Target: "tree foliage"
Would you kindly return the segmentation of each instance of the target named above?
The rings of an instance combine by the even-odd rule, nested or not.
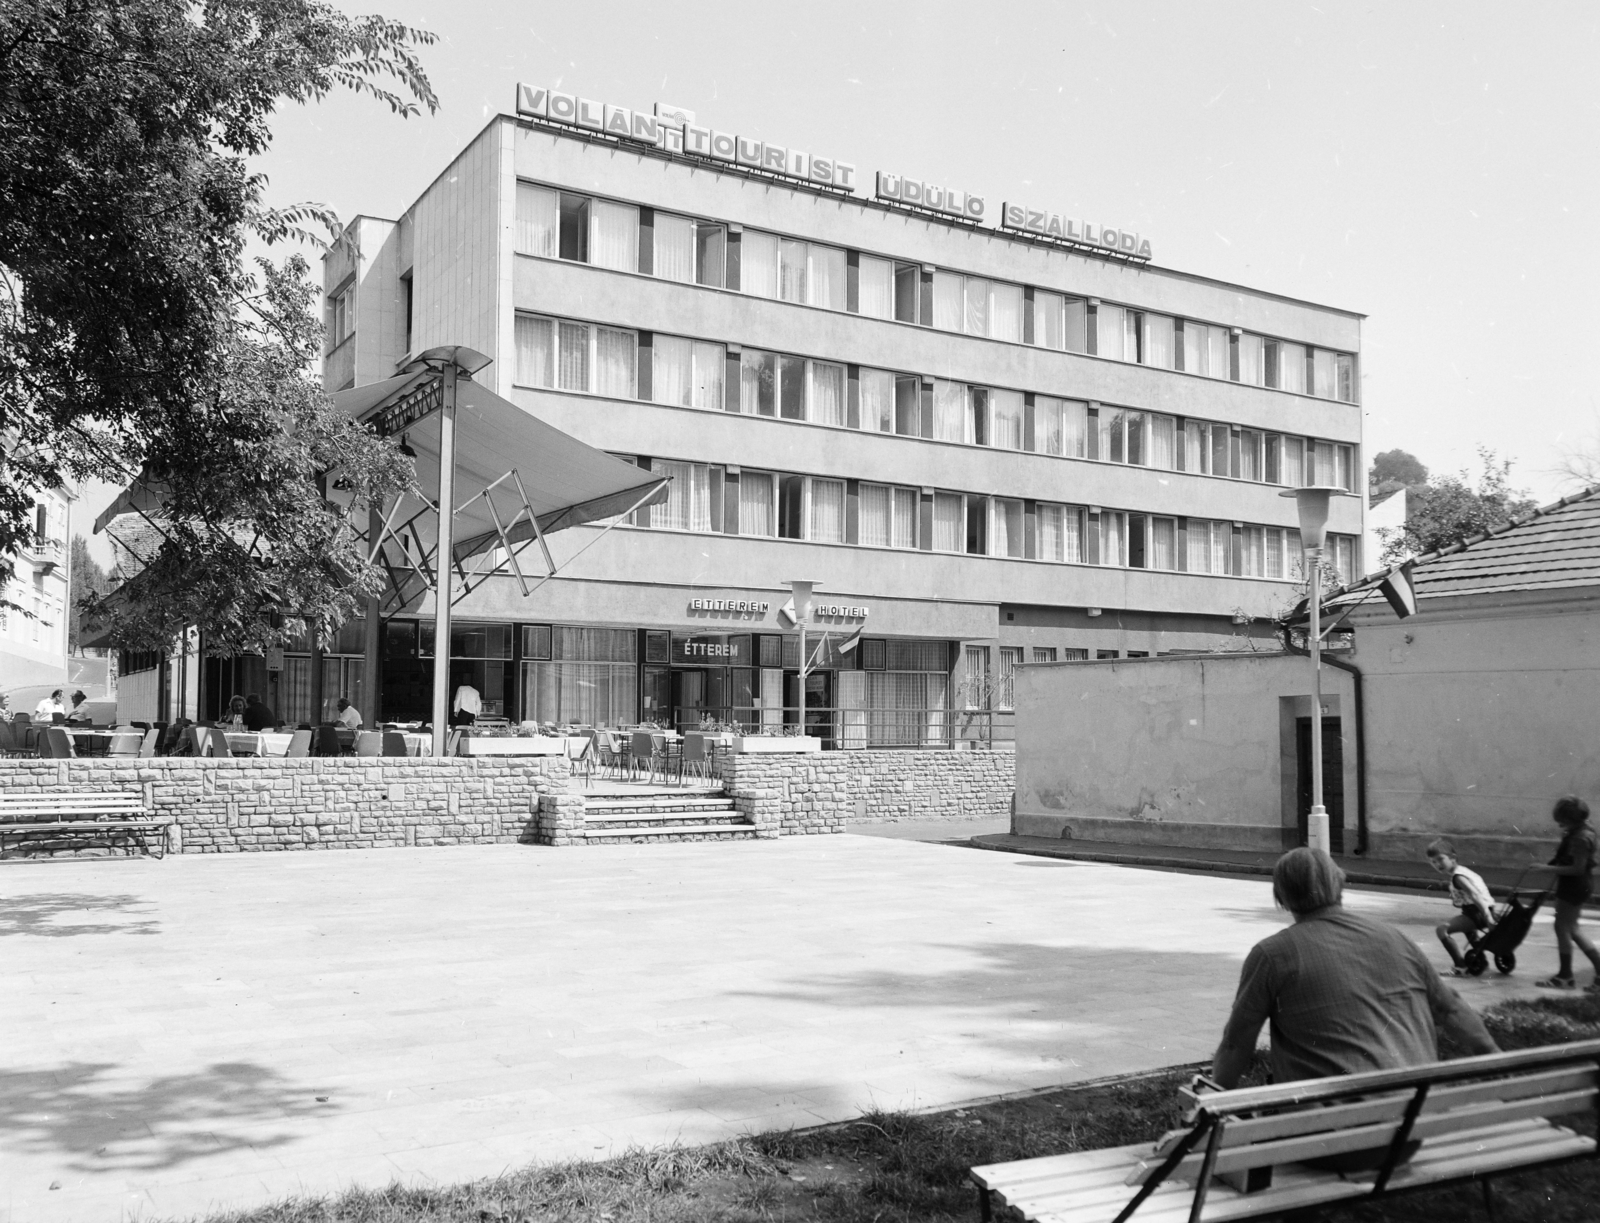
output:
[[[1512,489],[1509,482],[1510,460],[1500,459],[1491,449],[1479,448],[1482,471],[1475,486],[1465,469],[1456,475],[1430,478],[1426,484],[1408,490],[1407,517],[1402,531],[1381,533],[1386,536],[1382,562],[1389,565],[1405,558],[1451,546],[1505,525],[1513,518],[1531,512],[1537,505],[1521,490]]]
[[[1425,485],[1429,478],[1429,470],[1420,460],[1408,452],[1398,449],[1392,449],[1376,455],[1369,471],[1369,490],[1372,496],[1382,496],[1400,489]]]
[[[251,233],[271,243],[337,224],[329,210],[313,205],[267,208],[264,179],[245,164],[271,144],[270,118],[281,103],[317,101],[336,88],[366,93],[405,117],[437,103],[415,51],[434,37],[377,16],[352,18],[317,0],[0,0],[0,558],[30,538],[31,489],[94,476],[113,480],[152,466],[172,484],[175,551],[163,548],[144,587],[178,590],[186,577],[218,600],[200,623],[244,616],[232,636],[238,643],[262,639],[267,607],[292,612],[304,596],[312,613],[344,604],[344,596],[314,597],[306,582],[359,582],[362,568],[348,546],[336,557],[305,542],[305,533],[326,527],[309,464],[333,453],[349,462],[355,483],[380,469],[392,481],[397,459],[368,434],[336,441],[326,401],[284,362],[316,357],[311,301],[287,284],[282,268],[263,281],[242,263]],[[133,645],[168,618],[153,610],[142,618],[121,615],[114,629]],[[287,562],[308,562],[310,578],[273,590],[270,581],[288,577]],[[221,480],[262,502],[243,517]],[[274,429],[295,429],[284,450],[263,444]],[[245,522],[254,544],[221,542]],[[262,558],[281,546],[285,563]]]
[[[70,600],[68,634],[68,648],[71,653],[80,653],[82,639],[85,635],[84,600],[107,594],[112,587],[112,579],[92,556],[86,539],[81,535],[73,535],[70,547]]]

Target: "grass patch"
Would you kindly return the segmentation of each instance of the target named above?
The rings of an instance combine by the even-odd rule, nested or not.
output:
[[[965,1175],[973,1165],[1151,1141],[1178,1123],[1177,1089],[1196,1068],[1178,1067],[1154,1074],[928,1114],[872,1113],[842,1125],[803,1131],[776,1132],[709,1146],[632,1151],[611,1160],[535,1167],[513,1174],[446,1188],[361,1190],[330,1198],[292,1199],[259,1209],[208,1216],[204,1223],[727,1223],[915,1223],[978,1219],[976,1196]],[[1587,1162],[1495,1179],[1496,1218],[1505,1223],[1589,1223],[1600,1215],[1600,1166]],[[1582,994],[1503,1003],[1484,1013],[1485,1021],[1502,1048],[1512,1049],[1600,1037],[1600,996]],[[1316,1216],[1330,1223],[1416,1223],[1487,1218],[1478,1187],[1466,1184],[1369,1205],[1332,1208]],[[1265,1078],[1259,1064],[1250,1077]]]

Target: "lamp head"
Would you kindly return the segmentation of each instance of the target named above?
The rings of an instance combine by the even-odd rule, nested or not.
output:
[[[818,583],[813,580],[789,580],[797,617],[802,623],[810,620],[810,609],[814,588]]]
[[[1295,499],[1299,522],[1302,549],[1319,551],[1325,546],[1326,526],[1331,498],[1336,495],[1348,495],[1344,489],[1326,486],[1314,486],[1281,491],[1279,496]]]

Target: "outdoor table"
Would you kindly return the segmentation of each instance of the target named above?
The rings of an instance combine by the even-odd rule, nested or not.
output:
[[[109,731],[64,728],[68,736],[72,738],[75,750],[81,755],[102,756],[108,754],[113,732]]]
[[[407,749],[407,754],[411,756],[432,756],[432,738],[430,734],[403,732],[398,732],[403,734]]]
[[[258,732],[225,732],[225,737],[229,747],[235,754],[281,757],[286,756],[292,741],[292,733]]]
[[[468,736],[458,742],[457,755],[473,756],[566,755],[568,742],[563,737],[549,736]]]

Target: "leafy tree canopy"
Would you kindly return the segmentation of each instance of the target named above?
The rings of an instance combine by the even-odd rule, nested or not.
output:
[[[92,556],[86,539],[81,535],[74,534],[70,547],[70,571],[69,652],[80,652],[82,639],[87,635],[83,612],[84,599],[106,594],[113,587],[110,577]]]
[[[1509,481],[1510,460],[1500,459],[1491,449],[1479,448],[1482,471],[1474,487],[1467,470],[1452,476],[1433,477],[1425,484],[1408,490],[1407,517],[1403,530],[1379,532],[1386,536],[1382,564],[1392,564],[1405,558],[1447,547],[1497,528],[1537,507],[1524,491],[1511,488]]]
[[[341,427],[306,372],[318,351],[311,295],[290,282],[306,273],[304,262],[252,273],[241,257],[252,232],[271,244],[336,221],[312,204],[274,210],[263,203],[265,183],[244,162],[271,144],[270,117],[281,102],[312,102],[341,87],[368,94],[404,117],[438,105],[415,51],[434,37],[378,16],[352,18],[317,0],[0,0],[0,557],[10,556],[30,535],[31,489],[89,477],[126,478],[147,466],[171,487],[165,541],[130,592],[205,591],[211,601],[173,605],[241,649],[281,637],[282,617],[336,615],[372,579],[347,531],[322,548],[306,536],[332,527],[316,490],[317,464],[338,458],[356,495],[369,496],[408,478],[405,462],[385,442]],[[126,601],[112,615],[113,632],[130,645],[150,645],[176,621],[162,610],[129,615]]]
[[[1396,491],[1400,488],[1425,485],[1429,477],[1429,470],[1420,460],[1408,452],[1397,448],[1377,454],[1369,471],[1369,489],[1372,495],[1379,496]]]

